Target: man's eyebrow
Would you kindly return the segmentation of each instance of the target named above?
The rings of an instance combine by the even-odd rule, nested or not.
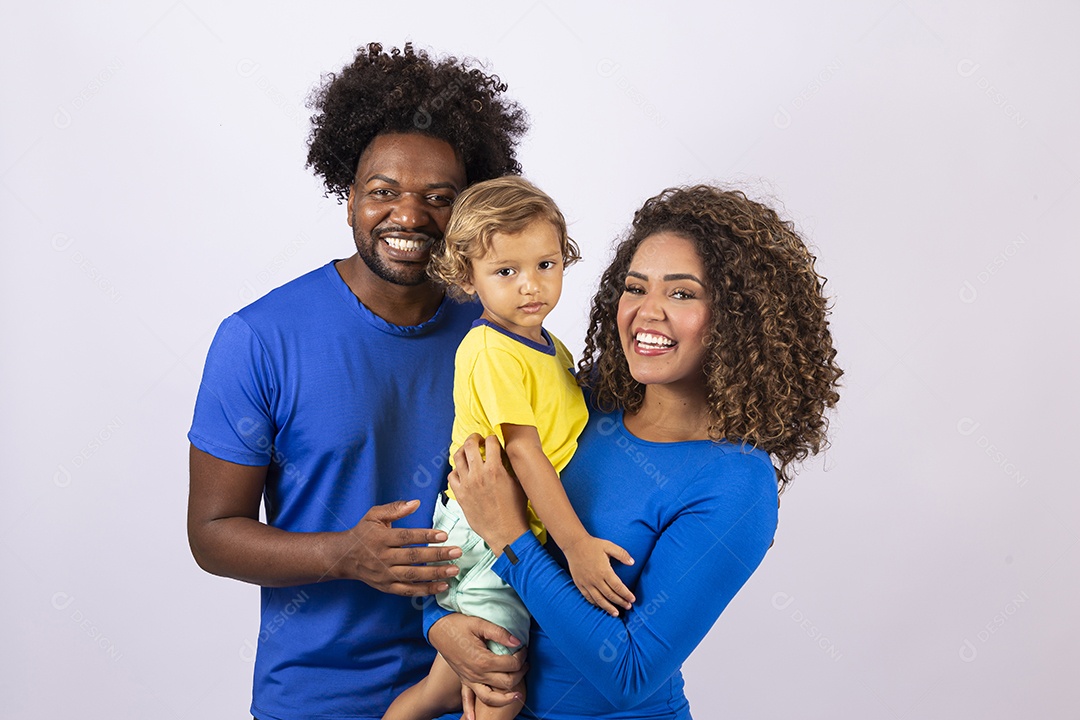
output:
[[[400,186],[400,183],[396,179],[377,173],[370,176],[365,182],[365,184],[369,183],[374,180],[380,180],[388,184],[395,186]]]
[[[444,182],[431,183],[425,186],[427,190],[428,189],[440,189],[444,188],[454,190],[455,192],[459,191],[458,185],[448,181]]]
[[[662,276],[664,281],[691,280],[703,286],[705,284],[696,276],[689,273],[674,273]],[[627,277],[634,277],[646,281],[649,279],[647,275],[636,271],[631,270],[627,272]]]
[[[365,182],[366,185],[374,180],[379,180],[389,185],[396,187],[400,187],[400,182],[393,178],[379,173],[370,176]],[[454,190],[455,192],[459,191],[458,186],[450,181],[442,182],[426,184],[425,189],[442,189],[444,188]]]

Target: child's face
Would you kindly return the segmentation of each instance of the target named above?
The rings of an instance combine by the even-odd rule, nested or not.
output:
[[[477,294],[484,308],[483,317],[507,330],[538,342],[544,342],[541,333],[542,322],[558,301],[561,294],[564,266],[559,235],[552,224],[544,220],[535,220],[518,233],[513,235],[497,233],[493,236],[491,249],[485,256],[472,260],[472,281],[461,286],[467,292]]]

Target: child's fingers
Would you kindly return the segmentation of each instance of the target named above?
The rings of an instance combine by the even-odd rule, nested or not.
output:
[[[624,609],[629,609],[633,600],[633,595],[616,578],[613,583],[610,581],[601,588],[602,593],[605,599],[612,607],[617,606]]]
[[[636,597],[623,582],[610,566],[596,584],[597,588],[601,590],[606,598],[617,605],[625,609],[629,609],[632,604],[636,601]]]
[[[634,565],[634,560],[626,550],[612,542],[604,540],[604,550],[610,557],[625,565]]]
[[[628,610],[636,600],[635,595],[624,586],[620,589],[616,588],[615,590],[621,601],[620,604],[623,608]]]
[[[615,605],[612,604],[607,596],[609,592],[606,585],[601,588],[595,588],[590,602],[611,616],[617,617],[619,612]]]
[[[589,587],[579,582],[575,581],[575,585],[583,597],[591,604],[595,604],[591,596],[590,589]]]
[[[471,687],[462,682],[461,689],[463,712],[462,716],[463,720],[475,720],[475,700],[476,696]]]
[[[600,585],[596,586],[577,584],[579,591],[586,600],[591,604],[601,609],[606,613],[610,615],[617,616],[618,612],[617,608],[609,602],[602,591]]]
[[[619,604],[624,604],[628,608],[630,604],[636,601],[636,596],[629,589],[617,574],[612,569],[605,578],[607,586],[619,597]]]

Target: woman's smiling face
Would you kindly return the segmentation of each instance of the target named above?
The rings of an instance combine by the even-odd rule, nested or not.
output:
[[[659,232],[648,237],[640,244],[630,263],[618,309],[618,326],[621,344],[633,378],[644,385],[685,386],[687,390],[704,390],[706,382],[703,367],[706,350],[704,342],[711,320],[710,292],[702,260],[694,243],[681,235],[669,232]]]

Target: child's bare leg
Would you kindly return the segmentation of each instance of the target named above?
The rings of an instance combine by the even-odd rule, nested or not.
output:
[[[383,720],[425,720],[461,709],[461,686],[459,678],[441,655],[437,655],[427,677],[398,696],[383,716]]]
[[[512,692],[516,692],[520,694],[522,700],[503,707],[493,707],[485,705],[478,699],[476,701],[476,720],[512,720],[517,717],[524,705],[525,691],[525,682],[523,681],[512,689]]]

